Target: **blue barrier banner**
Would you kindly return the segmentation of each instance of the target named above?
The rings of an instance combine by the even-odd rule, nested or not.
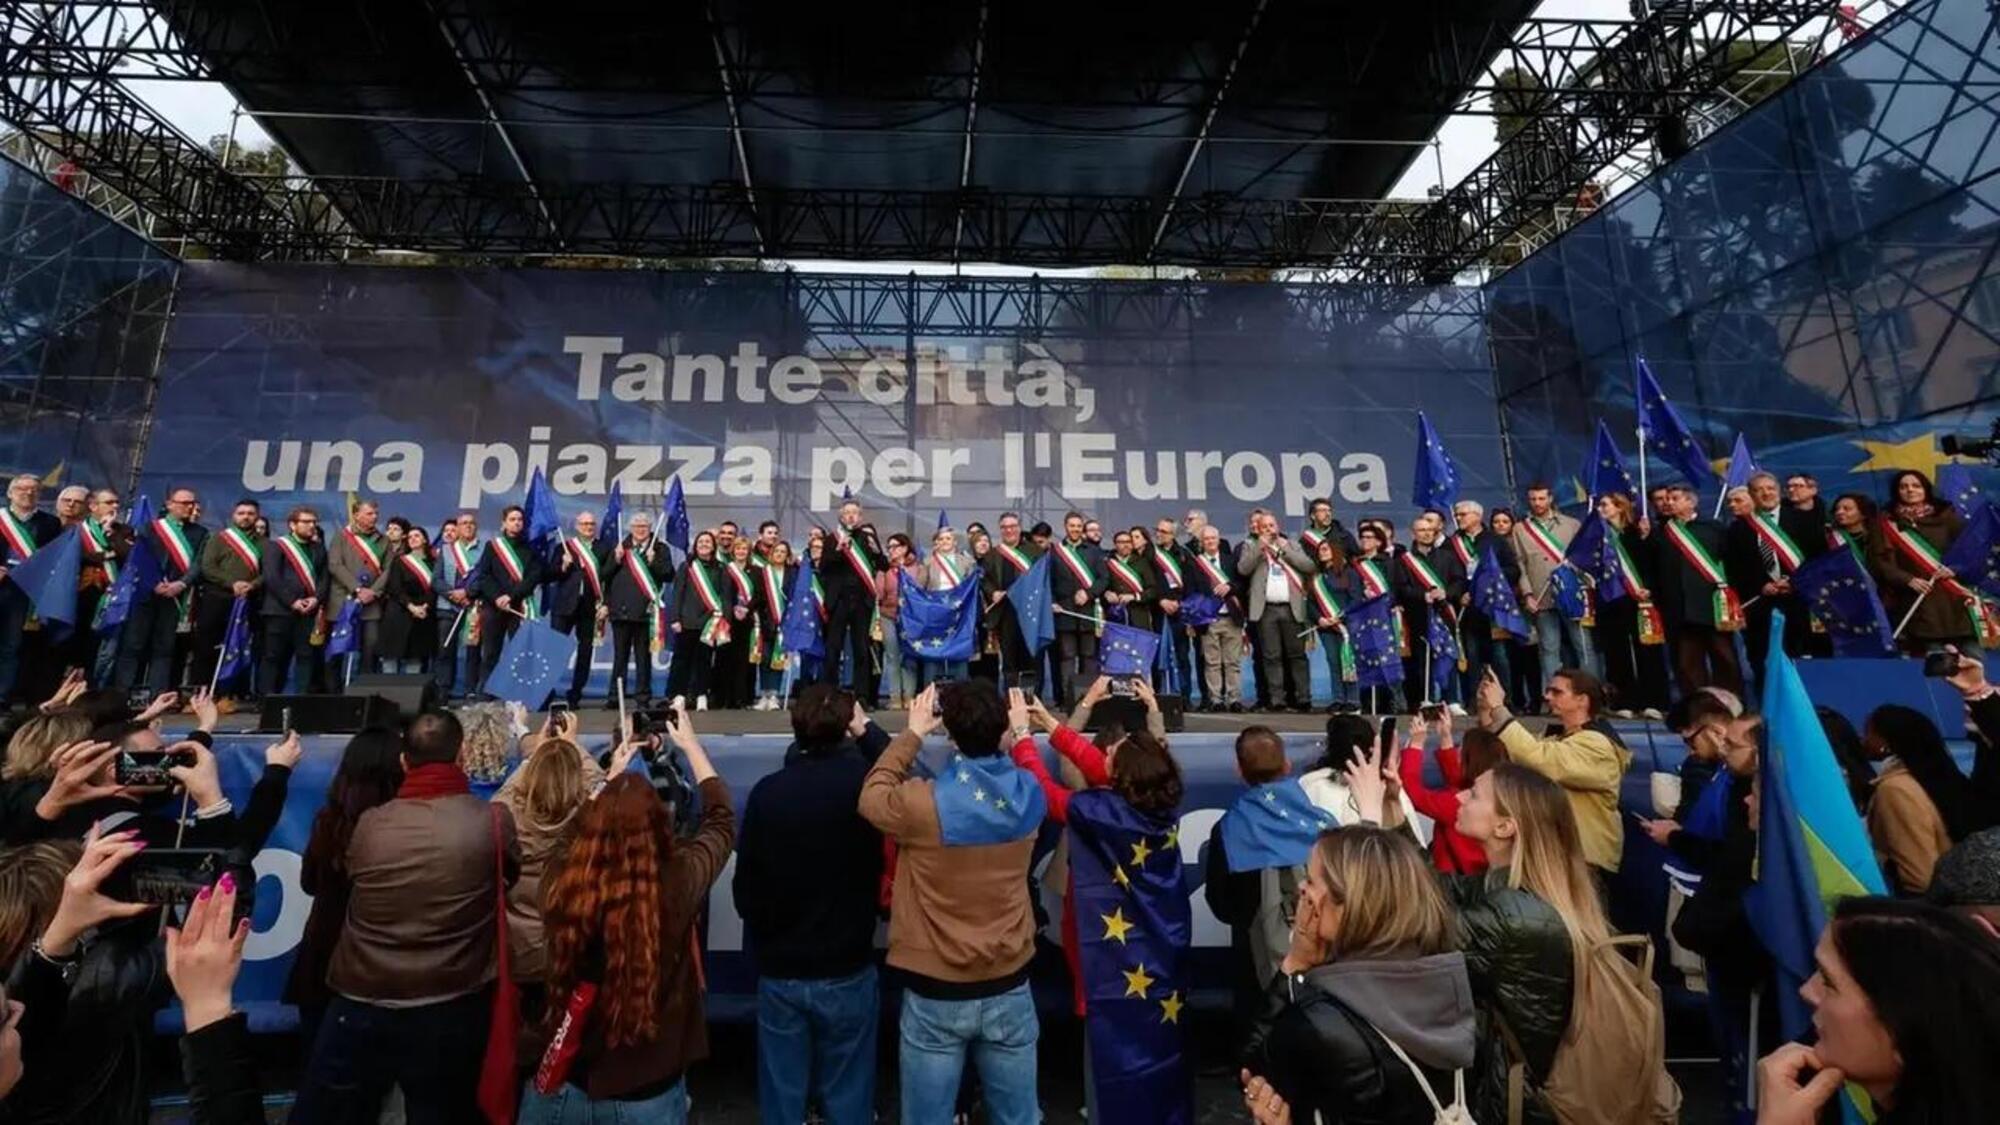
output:
[[[499,505],[519,502],[533,473],[545,470],[565,521],[621,488],[626,513],[656,512],[677,475],[696,524],[774,517],[795,543],[850,491],[875,510],[881,527],[929,528],[938,509],[989,525],[1007,508],[1053,519],[1075,506],[1116,526],[1201,507],[1233,534],[1250,506],[1270,506],[1296,527],[1313,497],[1330,496],[1345,519],[1363,510],[1406,517],[1420,407],[1459,463],[1463,494],[1496,502],[1504,485],[1480,291],[1054,279],[1025,283],[730,273],[253,266],[206,262],[185,268],[141,490],[191,484],[217,509],[245,494],[273,509],[308,501],[337,517],[352,492],[428,525],[464,507],[482,511],[490,535]]]

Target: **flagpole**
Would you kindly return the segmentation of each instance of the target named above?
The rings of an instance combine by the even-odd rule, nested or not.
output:
[[[1934,583],[1919,593],[1919,597],[1913,601],[1912,605],[1898,624],[1892,635],[1892,640],[1899,640],[1900,636],[1913,617],[1918,608],[1931,590],[1936,588]]]

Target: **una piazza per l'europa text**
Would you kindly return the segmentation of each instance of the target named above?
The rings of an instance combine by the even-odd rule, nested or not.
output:
[[[1275,506],[1302,516],[1311,498],[1332,495],[1352,504],[1390,500],[1386,465],[1375,453],[1267,452],[1256,450],[1123,450],[1114,432],[1007,431],[995,439],[881,447],[869,453],[839,444],[812,447],[805,470],[810,508],[827,509],[849,490],[898,500],[923,495],[949,501],[959,481],[992,481],[996,465],[1004,497],[1025,498],[1032,484],[1052,486],[1071,501],[1122,499],[1172,501],[1230,500]],[[617,483],[627,498],[658,497],[677,474],[688,497],[770,498],[778,472],[769,438],[726,445],[554,443],[550,426],[530,425],[527,443],[471,442],[464,446],[455,503],[473,509],[492,497],[516,497],[539,468],[558,494],[602,496]],[[621,336],[565,336],[564,352],[573,358],[578,402],[648,405],[734,402],[803,407],[823,398],[829,374],[820,361],[807,355],[766,356],[755,342],[742,342],[732,354],[663,355],[625,349]],[[1047,411],[1062,424],[1088,425],[1096,415],[1096,393],[1046,353],[1015,363],[1009,349],[988,347],[981,358],[921,347],[912,372],[899,355],[838,362],[834,374],[870,407],[959,406]],[[425,448],[412,440],[368,445],[346,440],[248,440],[241,481],[249,492],[360,491],[383,497],[426,492]]]

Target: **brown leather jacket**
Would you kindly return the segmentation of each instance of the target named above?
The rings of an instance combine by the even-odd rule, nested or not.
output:
[[[494,812],[497,808],[505,855],[505,879],[511,884],[519,870],[519,847],[512,819],[505,809],[468,794],[424,799],[399,798],[363,813],[357,822],[347,851],[347,867],[352,883],[347,918],[328,969],[328,983],[334,993],[358,1000],[403,1002],[459,996],[481,987],[497,977]]]

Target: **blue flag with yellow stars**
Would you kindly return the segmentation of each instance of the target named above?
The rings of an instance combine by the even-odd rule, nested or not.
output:
[[[1011,842],[1037,833],[1046,813],[1046,799],[1036,779],[1017,767],[1005,753],[977,758],[955,753],[935,778],[933,794],[941,831],[941,842],[946,846],[978,846]]]
[[[1007,599],[1017,617],[1023,645],[1030,654],[1038,656],[1055,637],[1053,604],[1050,589],[1049,570],[1051,553],[1045,551],[1007,590]]]
[[[504,701],[519,702],[532,711],[540,711],[569,672],[575,646],[573,639],[538,620],[520,621],[505,643],[484,685],[484,693]]]
[[[1344,620],[1354,652],[1357,683],[1360,687],[1391,687],[1402,684],[1403,670],[1399,626],[1391,594],[1386,593],[1350,606]]]
[[[1296,779],[1287,778],[1252,787],[1238,797],[1220,822],[1220,836],[1228,868],[1234,873],[1302,865],[1321,832],[1337,826],[1332,815],[1312,803]]]
[[[1837,657],[1894,657],[1897,653],[1889,621],[1875,586],[1853,551],[1835,548],[1801,565],[1792,576],[1793,587],[1825,628]]]
[[[1965,464],[1954,462],[1939,466],[1935,484],[1937,493],[1949,500],[1962,516],[1968,518],[1976,505],[1984,499],[1970,468]]]
[[[1106,675],[1129,676],[1150,674],[1159,650],[1160,636],[1149,631],[1113,622],[1106,622],[1102,639],[1102,670]]]
[[[1459,471],[1424,412],[1418,411],[1418,423],[1415,479],[1413,485],[1413,504],[1420,509],[1429,508],[1449,513],[1459,491]]]
[[[1565,562],[1571,566],[1558,569],[1555,576],[1558,604],[1569,617],[1581,617],[1583,608],[1580,584],[1575,583],[1571,567],[1593,579],[1599,601],[1616,601],[1627,596],[1613,537],[1618,533],[1593,510],[1584,519],[1565,551]],[[1570,599],[1574,600],[1577,609],[1572,612]],[[1569,589],[1565,589],[1565,578],[1570,578]]]
[[[897,571],[899,591],[898,630],[902,650],[912,659],[939,661],[968,661],[974,656],[978,590],[981,576],[975,570],[955,586],[945,590],[933,591],[922,588],[900,567]]]
[[[1171,814],[1147,815],[1107,788],[1079,791],[1068,803],[1072,900],[1089,1054],[1097,1097],[1095,1125],[1175,1125],[1192,1121],[1191,1085],[1184,1054],[1183,1019],[1188,997],[1186,962],[1192,927],[1176,823]]]
[[[1473,605],[1487,616],[1495,628],[1502,629],[1525,641],[1530,638],[1530,630],[1525,617],[1521,612],[1516,592],[1499,565],[1494,545],[1488,542],[1477,572],[1473,592]]]
[[[1460,654],[1458,640],[1448,611],[1440,604],[1432,607],[1426,629],[1426,643],[1429,656],[1428,664],[1430,683],[1426,685],[1430,698],[1443,699],[1450,685],[1456,683]]]
[[[1942,562],[1966,585],[1975,587],[1989,594],[2000,596],[2000,512],[1989,502],[1960,512],[1965,520],[1962,531],[1942,557]]]
[[[1662,392],[1645,359],[1637,358],[1637,410],[1647,445],[1666,462],[1679,470],[1690,484],[1698,488],[1713,479],[1713,467],[1697,439]]]
[[[1637,490],[1609,428],[1603,421],[1599,419],[1592,463],[1589,472],[1590,486],[1588,490],[1592,497],[1621,494],[1636,497]]]

